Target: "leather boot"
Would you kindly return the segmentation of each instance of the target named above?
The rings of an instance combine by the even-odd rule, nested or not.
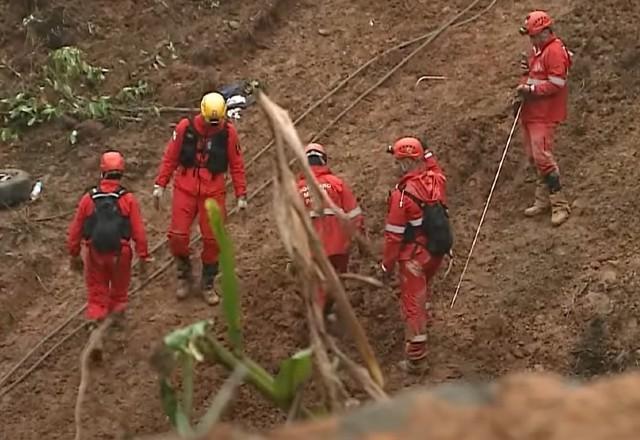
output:
[[[406,359],[399,362],[398,366],[404,371],[409,374],[416,375],[421,375],[429,371],[429,365],[426,358],[418,360],[414,360]]]
[[[191,289],[192,273],[191,265],[189,257],[175,257],[176,266],[177,270],[177,282],[176,297],[180,300],[186,298],[189,294]]]
[[[552,209],[551,222],[553,226],[559,226],[565,222],[569,218],[570,214],[570,208],[569,204],[567,200],[563,195],[561,191],[558,191],[550,195],[551,205]]]
[[[119,312],[114,312],[111,314],[112,318],[112,323],[111,327],[115,330],[120,331],[124,330],[125,326],[125,314],[124,310]]]
[[[89,357],[92,362],[101,362],[103,358],[103,344],[101,339],[99,339],[93,349],[89,354]],[[87,329],[89,332],[91,337],[96,333],[98,328],[102,321],[94,320],[87,322]]]
[[[524,210],[524,215],[528,217],[533,217],[541,214],[547,211],[550,207],[549,193],[549,189],[543,177],[539,176],[536,184],[535,195],[535,199],[533,205],[529,207]]]
[[[210,264],[203,264],[202,269],[202,294],[205,301],[208,305],[214,306],[218,304],[220,300],[215,288],[215,279],[218,273],[218,263]]]

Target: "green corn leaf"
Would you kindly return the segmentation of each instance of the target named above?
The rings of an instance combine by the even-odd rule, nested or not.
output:
[[[280,404],[287,404],[291,402],[298,390],[309,378],[312,372],[312,350],[308,348],[297,353],[282,363],[279,371],[275,379],[274,388],[276,397]]]
[[[160,391],[163,409],[165,413],[169,419],[172,426],[176,426],[176,416],[178,405],[178,403],[175,392],[171,386],[166,378],[161,378],[160,383]]]
[[[190,353],[195,345],[190,343],[201,337],[204,337],[209,326],[213,324],[213,321],[209,320],[203,320],[181,329],[177,329],[165,336],[164,341],[165,345],[174,351],[186,353]]]
[[[227,321],[229,341],[236,352],[242,352],[242,342],[241,313],[238,284],[235,272],[235,261],[232,243],[224,228],[221,211],[216,201],[212,199],[208,199],[205,204],[208,214],[210,224],[220,248],[220,263],[222,275],[222,301],[223,313]]]
[[[183,390],[182,395],[182,406],[184,409],[185,416],[189,418],[191,414],[193,397],[193,381],[194,365],[193,358],[189,356],[183,357],[182,368],[183,381],[182,386]]]

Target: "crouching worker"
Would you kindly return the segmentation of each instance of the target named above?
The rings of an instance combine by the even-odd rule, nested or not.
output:
[[[425,151],[420,141],[412,136],[397,140],[388,150],[393,156],[401,179],[389,196],[384,238],[383,260],[381,266],[384,279],[388,281],[391,277],[397,262],[399,267],[401,312],[405,325],[405,359],[400,365],[410,373],[421,373],[427,369],[427,326],[428,316],[426,308],[431,292],[429,284],[441,265],[444,256],[450,252],[453,240],[446,209],[446,178],[432,156],[425,157]]]
[[[71,267],[76,270],[80,270],[84,264],[84,274],[88,295],[88,303],[85,314],[93,327],[112,313],[116,321],[121,321],[128,302],[128,292],[131,276],[132,251],[130,243],[131,238],[135,241],[136,251],[143,264],[147,264],[149,257],[148,246],[139,204],[135,196],[119,184],[125,169],[125,159],[119,151],[107,151],[102,156],[100,162],[101,178],[99,184],[84,194],[80,200],[74,217],[68,231],[68,250],[71,257]],[[84,246],[84,259],[80,258],[81,246]]]
[[[299,177],[297,186],[311,217],[314,228],[324,248],[325,253],[337,273],[347,273],[351,243],[351,235],[341,220],[337,218],[332,208],[325,207],[319,212],[313,210],[313,206],[306,180],[303,174]],[[364,219],[363,214],[351,189],[345,181],[331,172],[327,164],[327,155],[323,146],[319,144],[311,143],[304,148],[311,169],[321,188],[333,202],[351,221],[354,228],[364,234]],[[320,288],[317,295],[317,300],[324,317],[334,321],[333,300],[327,297],[326,292]]]

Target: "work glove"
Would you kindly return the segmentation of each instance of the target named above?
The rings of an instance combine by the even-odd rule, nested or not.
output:
[[[237,200],[237,208],[240,210],[244,210],[248,207],[248,203],[245,197],[239,197]]]
[[[82,259],[80,255],[76,255],[78,256],[71,256],[69,262],[69,266],[72,271],[77,272],[81,272],[83,268],[83,263]]]
[[[156,184],[155,183],[152,195],[154,199],[154,207],[157,211],[158,210],[160,206],[160,200],[162,197],[164,192],[164,188]]]
[[[533,92],[533,88],[534,86],[530,84],[519,84],[521,85],[517,86],[516,91],[517,96],[519,96],[525,99],[530,96]]]

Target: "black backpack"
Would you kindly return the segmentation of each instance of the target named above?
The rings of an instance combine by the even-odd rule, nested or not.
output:
[[[427,249],[429,253],[435,256],[443,256],[449,253],[453,245],[453,235],[451,226],[449,220],[448,212],[444,205],[439,201],[432,201],[426,202],[406,191],[403,193],[410,198],[421,208],[423,216],[422,226],[419,226],[427,237]],[[405,241],[415,241],[415,227],[408,224],[405,234]]]
[[[128,217],[123,216],[118,204],[118,200],[128,191],[124,188],[119,186],[114,192],[102,192],[96,186],[88,192],[94,204],[95,208],[93,214],[87,218],[83,227],[83,235],[85,239],[90,240],[92,247],[100,253],[119,252],[121,248],[121,239],[130,239],[130,221]]]

